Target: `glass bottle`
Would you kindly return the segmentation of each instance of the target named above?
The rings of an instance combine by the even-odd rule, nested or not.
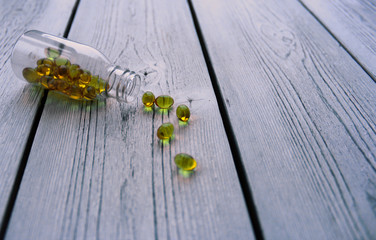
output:
[[[83,99],[90,100],[110,97],[115,98],[120,102],[129,102],[135,99],[139,91],[141,78],[139,75],[132,71],[122,68],[111,63],[109,59],[99,51],[89,46],[60,37],[55,36],[35,30],[25,32],[19,39],[14,46],[11,60],[12,69],[17,77],[35,85],[39,85],[50,90],[56,91],[74,99]]]

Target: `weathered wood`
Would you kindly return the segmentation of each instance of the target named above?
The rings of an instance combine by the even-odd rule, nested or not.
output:
[[[194,0],[193,2],[224,101],[253,193],[265,239],[376,239],[376,207],[376,133],[376,84],[299,2],[291,0],[276,0],[258,1]]]
[[[156,95],[169,94],[175,98],[174,110],[180,104],[187,104],[193,113],[188,126],[180,126],[173,110],[167,116],[158,112],[145,112],[139,99],[135,104],[120,104],[111,98],[104,102],[83,103],[67,100],[50,93],[40,123],[25,172],[7,234],[6,239],[227,239],[253,239],[252,229],[217,104],[187,4],[185,0],[111,1],[97,1],[81,0],[69,37],[74,40],[90,44],[100,49],[119,65],[139,70],[147,75],[142,90],[152,90]],[[178,152],[186,152],[193,155],[198,161],[198,168],[195,174],[187,178],[178,174],[173,158]],[[175,137],[170,145],[163,145],[157,140],[156,131],[162,122],[171,121],[175,126]]]
[[[22,1],[16,0],[12,1],[4,0],[0,0],[0,79],[1,83],[0,100],[0,150],[1,154],[0,161],[0,219],[3,219],[4,213],[15,179],[36,112],[40,103],[41,97],[43,93],[40,89],[31,88],[27,83],[17,79],[11,69],[10,60],[13,45],[19,36],[28,29],[39,29],[51,32],[58,35],[62,35],[66,27],[75,1],[71,0],[62,2],[60,1]]]
[[[376,1],[372,0],[333,0],[329,1],[323,0],[300,0],[330,31],[346,48],[369,73],[376,81]]]

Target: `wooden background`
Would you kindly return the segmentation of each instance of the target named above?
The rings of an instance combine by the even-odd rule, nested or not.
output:
[[[0,213],[1,221],[0,238],[11,239],[376,239],[376,87],[375,83],[376,35],[376,3],[371,0],[322,1],[310,0],[234,0],[173,0],[117,1],[113,0],[39,1],[1,1],[0,16],[0,78],[4,85],[0,93]],[[18,36],[28,29],[36,29],[58,35],[96,47],[117,64],[135,70],[144,76],[141,91],[152,90],[156,95],[169,94],[175,99],[174,108],[166,115],[159,111],[145,112],[140,99],[131,104],[120,104],[114,100],[86,102],[68,100],[53,93],[34,88],[16,79],[10,65],[11,50]],[[172,159],[180,152],[190,153],[198,160],[198,168],[189,178],[180,175]],[[163,123],[169,121],[175,125],[175,138],[166,146],[156,139],[156,129]],[[174,111],[179,104],[187,104],[193,114],[187,127],[179,125]]]

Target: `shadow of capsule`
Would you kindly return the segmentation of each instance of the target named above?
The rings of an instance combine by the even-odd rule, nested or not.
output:
[[[159,140],[159,144],[161,144],[163,146],[169,146],[175,138],[175,134],[174,134],[168,139],[163,139]]]
[[[187,170],[179,169],[178,172],[181,176],[185,178],[189,178],[193,176],[195,173],[195,171],[193,170],[189,171]]]
[[[173,108],[172,107],[168,109],[166,109],[158,108],[158,109],[157,113],[161,115],[168,115],[169,113],[170,112],[171,112]]]
[[[150,107],[148,107],[144,106],[143,108],[143,112],[147,114],[149,114],[153,113],[154,109],[154,106]]]

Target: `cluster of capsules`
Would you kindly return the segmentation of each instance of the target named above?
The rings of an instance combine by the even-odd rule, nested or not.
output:
[[[53,90],[63,93],[74,99],[83,99],[90,100],[94,99],[106,89],[106,82],[97,75],[92,75],[89,71],[80,68],[79,64],[73,64],[67,59],[59,57],[51,58],[51,57],[37,60],[37,67],[33,68],[30,67],[24,68],[22,73],[24,78],[29,82],[39,84],[46,88],[46,89]]]
[[[142,99],[143,104],[147,107],[151,107],[155,104],[162,109],[169,109],[174,103],[173,98],[167,95],[162,95],[156,98],[152,92],[148,91],[143,94]],[[185,171],[191,171],[195,169],[197,165],[196,161],[191,155],[184,153],[180,153],[175,156],[174,161],[177,167]],[[157,137],[162,140],[167,140],[172,137],[174,132],[174,128],[173,124],[168,122],[163,124],[158,128],[157,133]],[[185,105],[179,105],[176,110],[176,115],[180,121],[185,122],[189,120],[190,116],[190,112],[189,108]]]

